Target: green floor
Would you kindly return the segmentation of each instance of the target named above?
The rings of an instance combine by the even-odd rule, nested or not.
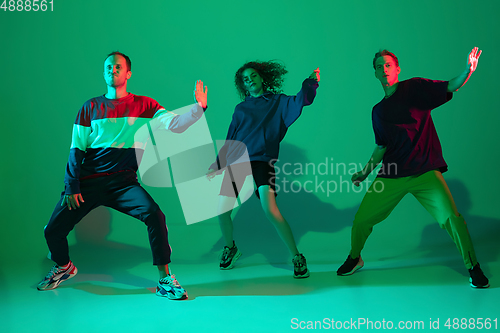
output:
[[[154,295],[155,280],[154,269],[145,263],[121,272],[110,268],[105,274],[81,268],[91,263],[81,262],[79,274],[53,291],[37,292],[35,276],[42,276],[41,262],[33,265],[30,275],[17,271],[10,271],[3,277],[0,308],[3,332],[53,332],[61,324],[72,332],[152,332],[158,330],[165,332],[287,332],[316,324],[316,329],[327,329],[341,322],[357,322],[360,330],[375,325],[399,325],[401,320],[406,327],[418,326],[428,332],[431,321],[439,320],[441,330],[445,330],[446,320],[456,318],[499,318],[498,301],[500,294],[497,282],[500,271],[500,262],[485,263],[484,272],[492,278],[492,287],[486,290],[475,290],[469,287],[468,278],[454,256],[408,260],[403,256],[382,260],[376,256],[366,258],[366,267],[350,277],[336,277],[335,270],[340,262],[317,263],[313,259],[309,265],[312,273],[309,279],[293,280],[290,266],[283,264],[269,265],[261,256],[241,259],[232,271],[219,271],[215,262],[209,263],[172,265],[178,279],[188,292],[190,299],[183,301],[171,301]],[[48,260],[43,260],[44,266],[49,266]]]

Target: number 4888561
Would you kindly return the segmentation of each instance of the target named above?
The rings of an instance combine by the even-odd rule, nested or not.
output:
[[[36,12],[41,11],[43,12],[48,11],[53,11],[53,4],[54,0],[46,1],[48,0],[4,0],[0,6],[1,10],[13,12],[14,11],[22,12],[23,11],[27,12],[32,11]]]
[[[485,329],[487,330],[491,329],[498,330],[498,318],[491,319],[493,318],[448,318],[444,326],[450,329],[455,329],[455,330],[459,329],[464,330]]]

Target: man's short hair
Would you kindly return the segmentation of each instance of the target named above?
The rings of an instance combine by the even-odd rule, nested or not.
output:
[[[113,51],[115,52],[112,52],[106,56],[105,61],[111,56],[115,55],[119,55],[125,58],[127,64],[128,70],[129,71],[131,71],[131,62],[130,58],[126,55],[118,51]]]
[[[399,62],[397,57],[391,52],[385,49],[376,53],[373,59],[373,66],[375,70],[375,63],[378,58],[384,56],[391,56],[393,59],[397,67],[398,65],[399,67]]]

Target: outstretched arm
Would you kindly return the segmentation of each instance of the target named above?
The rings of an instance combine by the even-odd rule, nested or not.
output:
[[[287,96],[288,101],[284,109],[283,107],[282,116],[284,123],[287,128],[293,124],[297,119],[300,115],[304,106],[312,105],[316,95],[316,90],[319,86],[320,74],[320,69],[318,68],[312,72],[308,78],[303,81],[301,90],[299,92],[296,96]]]
[[[195,89],[193,93],[196,103],[192,107],[190,111],[181,115],[178,115],[172,112],[161,109],[154,115],[153,119],[157,119],[160,123],[155,124],[155,129],[160,127],[165,128],[175,133],[181,133],[188,129],[193,124],[200,119],[207,107],[207,93],[208,89],[207,87],[203,88],[203,82],[199,79],[195,84]]]
[[[359,186],[360,182],[364,181],[368,176],[377,166],[383,159],[386,149],[386,147],[379,146],[377,145],[374,150],[370,159],[365,166],[362,171],[353,174],[351,180],[355,186]]]
[[[467,67],[460,75],[452,79],[448,82],[448,86],[447,91],[450,92],[454,92],[461,88],[467,81],[470,77],[472,73],[476,70],[479,58],[482,52],[478,47],[474,47],[468,56]]]

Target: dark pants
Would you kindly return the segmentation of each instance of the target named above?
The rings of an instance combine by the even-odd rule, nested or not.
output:
[[[45,237],[54,262],[61,266],[70,262],[67,236],[77,223],[92,210],[102,205],[116,210],[138,219],[145,223],[147,227],[154,265],[167,265],[170,261],[171,249],[168,242],[168,233],[164,216],[159,207],[149,194],[141,187],[134,172],[121,172],[110,175],[81,181],[81,193],[84,201],[79,208],[69,210],[66,205],[60,206],[65,193],[62,193],[61,198],[56,206],[48,224],[45,229]]]

